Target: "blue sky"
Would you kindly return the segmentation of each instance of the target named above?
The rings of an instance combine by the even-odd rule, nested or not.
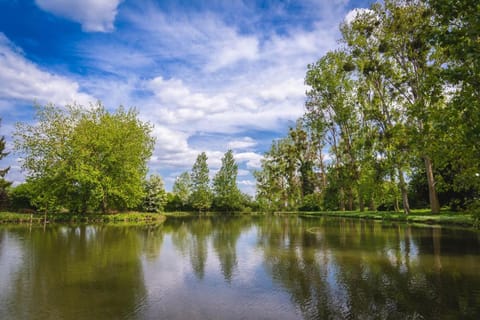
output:
[[[368,6],[368,1],[329,0],[283,1],[182,1],[54,0],[14,1],[0,0],[0,116],[2,120],[0,132],[8,141],[7,149],[11,151],[14,123],[20,121],[33,122],[33,103],[53,103],[60,106],[74,102],[84,105],[100,100],[111,111],[119,106],[136,107],[142,120],[152,122],[157,140],[153,157],[149,163],[150,172],[161,174],[169,190],[176,176],[191,168],[199,152],[206,151],[212,176],[218,169],[224,152],[232,148],[239,166],[238,184],[243,191],[253,194],[255,189],[251,172],[259,167],[261,157],[273,139],[283,136],[287,130],[304,111],[305,91],[304,80],[307,64],[313,63],[329,50],[339,47],[339,25],[351,10]],[[0,167],[11,166],[7,179],[19,184],[24,178],[19,161],[21,155],[12,153],[0,163]]]

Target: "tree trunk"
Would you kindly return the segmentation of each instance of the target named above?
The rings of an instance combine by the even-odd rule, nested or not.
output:
[[[107,213],[107,197],[105,194],[102,199],[102,213],[105,214]]]
[[[404,213],[407,215],[410,213],[410,209],[409,205],[408,194],[407,188],[403,172],[401,169],[398,169],[399,180],[400,182],[400,186],[402,197],[402,201]]]
[[[359,193],[358,197],[359,203],[359,208],[360,212],[364,212],[364,208],[365,206],[363,198],[363,195],[359,188],[358,194]]]
[[[435,182],[433,172],[433,168],[431,159],[427,156],[426,155],[424,159],[425,163],[425,166],[427,177],[429,196],[431,211],[434,215],[440,212],[440,206],[435,186]]]
[[[339,198],[340,202],[340,211],[345,211],[345,193],[343,188],[340,188],[339,192],[340,200]]]
[[[400,210],[399,205],[398,198],[395,194],[394,206],[394,210],[395,212],[399,212]]]
[[[372,196],[370,200],[369,209],[370,211],[374,211],[376,210],[376,206],[374,197]]]
[[[350,187],[348,190],[348,209],[349,211],[353,211],[354,209],[354,197],[352,188]]]

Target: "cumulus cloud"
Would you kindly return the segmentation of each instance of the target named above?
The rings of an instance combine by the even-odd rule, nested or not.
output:
[[[81,91],[78,83],[62,76],[45,71],[24,57],[21,50],[14,45],[3,33],[0,33],[0,74],[0,101],[10,101],[14,100],[29,103],[36,101],[43,104],[50,102],[62,105],[74,102],[86,105],[96,99]],[[3,103],[0,106],[6,106],[9,104]]]
[[[253,152],[240,152],[242,153],[238,153],[234,154],[235,160],[241,163],[245,162],[247,167],[253,169],[257,169],[261,167],[261,159],[264,158],[260,154]]]
[[[114,30],[114,21],[117,14],[117,8],[121,0],[35,0],[36,4],[42,9],[51,13],[79,23],[82,25],[82,30],[89,32],[108,32]]]
[[[283,18],[270,12],[257,15],[256,8],[245,8],[250,5],[242,2],[240,10],[252,10],[251,15],[240,14],[231,19],[221,11],[164,9],[169,6],[150,1],[125,2],[116,18],[120,1],[68,1],[36,0],[39,7],[54,14],[80,23],[85,31],[113,31],[115,18],[122,22],[111,38],[92,35],[85,40],[74,44],[74,50],[83,60],[83,67],[96,71],[96,75],[83,78],[79,75],[77,82],[42,70],[39,66],[25,59],[21,52],[10,44],[0,41],[0,50],[7,52],[0,56],[0,81],[4,84],[0,91],[0,109],[3,104],[2,97],[11,99],[55,101],[62,104],[72,97],[82,104],[93,99],[83,89],[102,100],[106,106],[113,108],[119,105],[136,106],[142,119],[155,125],[154,134],[157,139],[154,155],[150,162],[151,171],[172,173],[190,169],[199,153],[206,150],[212,172],[216,170],[226,149],[233,148],[243,181],[249,181],[250,170],[259,168],[264,145],[253,132],[262,132],[264,141],[280,134],[304,112],[304,78],[307,64],[314,62],[327,51],[337,46],[338,24],[346,11],[347,0],[306,2],[299,5],[309,7],[307,24],[297,19],[278,30],[268,22]],[[238,183],[252,191],[253,184]],[[205,136],[214,137],[207,141],[198,142]],[[280,13],[285,4],[278,4]],[[284,17],[291,19],[285,10]]]
[[[236,63],[243,60],[253,60],[258,59],[259,52],[258,45],[258,40],[254,37],[249,37],[241,36],[231,30],[228,30],[229,36],[216,44],[217,49],[206,67],[206,71],[216,71],[220,69]]]
[[[243,137],[243,138],[230,141],[227,145],[228,148],[231,149],[235,150],[240,149],[247,149],[253,147],[257,145],[257,142],[253,139],[250,137]]]

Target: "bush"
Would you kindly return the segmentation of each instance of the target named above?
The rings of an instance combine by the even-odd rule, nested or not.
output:
[[[321,211],[322,209],[322,199],[321,195],[317,193],[312,193],[314,194],[309,194],[304,197],[302,203],[303,204],[299,207],[299,211]]]
[[[475,199],[470,205],[469,204],[468,211],[472,213],[473,219],[474,220],[473,224],[474,228],[479,229],[480,229],[480,201],[479,199]]]
[[[21,212],[33,210],[38,209],[32,205],[32,201],[34,197],[34,192],[31,184],[27,182],[10,189],[8,194],[9,200],[9,204],[10,210],[17,212]]]

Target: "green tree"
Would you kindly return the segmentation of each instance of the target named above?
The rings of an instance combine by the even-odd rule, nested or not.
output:
[[[5,181],[5,177],[8,172],[10,168],[8,167],[4,169],[0,169],[0,208],[6,207],[6,203],[8,199],[7,194],[7,189],[11,184],[12,183],[6,180]],[[0,139],[0,160],[7,156],[9,154],[8,152],[4,152],[6,144],[6,142],[4,137],[3,135]]]
[[[438,46],[445,61],[441,75],[448,88],[449,98],[445,107],[439,116],[436,134],[441,136],[444,142],[437,145],[439,151],[435,160],[441,166],[441,170],[454,177],[449,189],[454,192],[463,192],[473,189],[477,189],[477,199],[480,188],[480,179],[474,177],[480,173],[480,123],[480,7],[479,1],[461,0],[427,0],[433,11],[433,20],[436,27],[433,31],[433,39]]]
[[[191,194],[192,191],[191,180],[189,172],[184,172],[178,176],[175,181],[172,190],[175,198],[172,200],[179,203],[180,207],[175,209],[184,209],[188,207]]]
[[[23,166],[38,193],[35,203],[46,211],[50,211],[59,206],[64,207],[76,212],[83,212],[100,209],[104,212],[112,208],[121,209],[137,207],[141,202],[144,194],[143,183],[147,170],[146,162],[153,152],[154,140],[151,136],[151,124],[141,122],[138,118],[138,113],[133,109],[126,110],[121,106],[113,113],[109,112],[99,103],[86,108],[79,106],[56,107],[52,105],[37,108],[35,124],[18,123],[15,134],[15,145],[17,150],[23,154]]]
[[[423,159],[429,191],[429,200],[432,213],[438,213],[440,209],[436,187],[435,176],[434,155],[437,151],[437,147],[441,142],[434,129],[437,116],[443,112],[443,92],[442,82],[439,77],[444,61],[437,48],[430,39],[435,30],[431,17],[432,11],[425,2],[420,0],[400,1],[387,0],[383,5],[378,4],[371,7],[378,17],[382,33],[380,39],[384,55],[398,72],[392,77],[387,76],[392,85],[392,90],[404,99],[401,107],[406,120],[407,140],[415,156]]]
[[[164,185],[162,178],[158,175],[152,175],[144,182],[144,192],[145,194],[142,205],[142,210],[146,212],[158,212],[163,211],[165,206],[167,202],[167,194],[165,190]]]
[[[231,211],[240,210],[242,207],[242,199],[240,190],[239,190],[236,182],[238,171],[238,166],[235,161],[232,150],[228,150],[222,159],[222,164],[220,169],[216,174],[213,180],[214,202],[216,209],[224,211]]]
[[[192,168],[191,176],[192,192],[190,198],[190,202],[193,208],[198,210],[201,212],[210,209],[212,203],[213,197],[212,192],[210,187],[209,170],[207,163],[207,157],[204,151],[200,154],[199,154]]]
[[[339,208],[343,211],[347,206],[350,211],[354,209],[354,200],[359,177],[359,165],[356,150],[356,146],[359,130],[358,107],[355,100],[356,93],[354,89],[356,84],[349,73],[350,57],[343,51],[328,52],[328,53],[313,65],[309,65],[305,81],[311,88],[307,93],[307,117],[323,128],[323,137],[333,156],[333,164],[330,168],[335,171],[335,175],[330,175],[331,179],[336,177],[335,183],[338,189],[339,197]]]
[[[33,206],[32,201],[35,197],[35,191],[32,186],[31,182],[27,181],[14,187],[9,190],[9,194],[10,210],[17,211],[29,211],[37,209]]]
[[[355,77],[357,78],[357,98],[360,106],[362,141],[360,145],[362,164],[365,170],[361,170],[361,181],[360,192],[369,194],[370,208],[374,208],[375,191],[382,188],[375,188],[388,174],[393,181],[398,177],[398,184],[402,194],[403,208],[406,214],[410,212],[405,172],[409,166],[410,154],[413,148],[408,145],[406,126],[406,113],[403,107],[405,102],[403,96],[398,94],[395,86],[400,76],[394,62],[386,53],[385,36],[377,14],[372,11],[368,11],[357,15],[353,20],[341,26],[343,39],[346,44],[353,63],[352,68],[356,69]]]

